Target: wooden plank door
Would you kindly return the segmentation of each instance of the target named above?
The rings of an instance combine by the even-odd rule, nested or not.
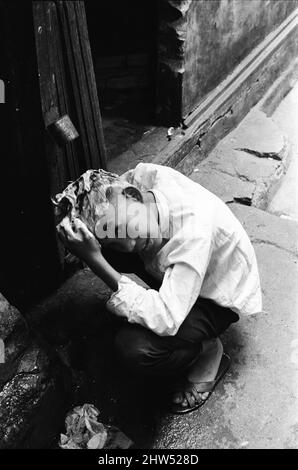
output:
[[[102,124],[92,60],[84,3],[83,1],[33,1],[33,16],[42,110],[45,128],[53,135],[51,130],[55,129],[55,123],[64,115],[68,115],[78,132],[79,137],[72,141],[66,141],[63,145],[51,137],[47,138],[47,157],[51,183],[51,194],[61,191],[68,181],[76,179],[83,172],[91,168],[106,168],[106,154]]]

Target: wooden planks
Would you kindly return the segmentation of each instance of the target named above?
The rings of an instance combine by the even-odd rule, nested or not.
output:
[[[66,60],[77,114],[84,152],[85,163],[87,164],[86,169],[99,167],[106,168],[106,152],[102,127],[102,123],[98,100],[97,90],[90,47],[85,9],[83,1],[56,1],[59,22],[64,42]]]
[[[76,179],[81,173],[90,168],[106,168],[106,153],[92,59],[88,35],[88,31],[84,5],[83,1],[33,1],[33,14],[42,106],[45,128],[64,114],[68,114],[78,131],[80,137],[74,141],[66,144],[63,149],[48,138],[48,161],[50,172],[52,193],[61,191],[68,181]]]

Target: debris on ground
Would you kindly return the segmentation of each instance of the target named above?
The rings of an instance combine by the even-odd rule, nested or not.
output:
[[[68,413],[65,420],[66,434],[61,434],[59,446],[63,449],[127,449],[132,447],[133,443],[125,434],[116,427],[105,425],[98,420],[99,412],[92,404],[85,404],[82,406],[78,406]]]
[[[168,140],[171,140],[172,136],[174,135],[175,129],[174,127],[170,127],[169,129],[168,127],[167,136]]]

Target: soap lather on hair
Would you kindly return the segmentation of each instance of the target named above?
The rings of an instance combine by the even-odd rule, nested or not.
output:
[[[124,189],[132,185],[124,180],[116,174],[100,169],[98,170],[88,170],[75,181],[69,184],[64,191],[54,196],[52,200],[55,207],[56,227],[60,224],[65,217],[69,217],[72,220],[78,218],[84,222],[89,230],[95,235],[95,228],[97,223],[105,214],[109,205],[109,197],[111,196],[113,188],[119,187]]]

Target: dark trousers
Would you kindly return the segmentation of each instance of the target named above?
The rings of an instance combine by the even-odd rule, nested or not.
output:
[[[115,345],[121,361],[136,372],[143,374],[166,376],[172,376],[179,375],[187,370],[195,360],[202,349],[202,341],[217,337],[233,323],[239,321],[239,316],[231,310],[220,306],[210,300],[199,297],[192,309],[180,327],[175,336],[160,336],[154,333],[150,330],[138,325],[126,323],[120,330],[115,339]]]

